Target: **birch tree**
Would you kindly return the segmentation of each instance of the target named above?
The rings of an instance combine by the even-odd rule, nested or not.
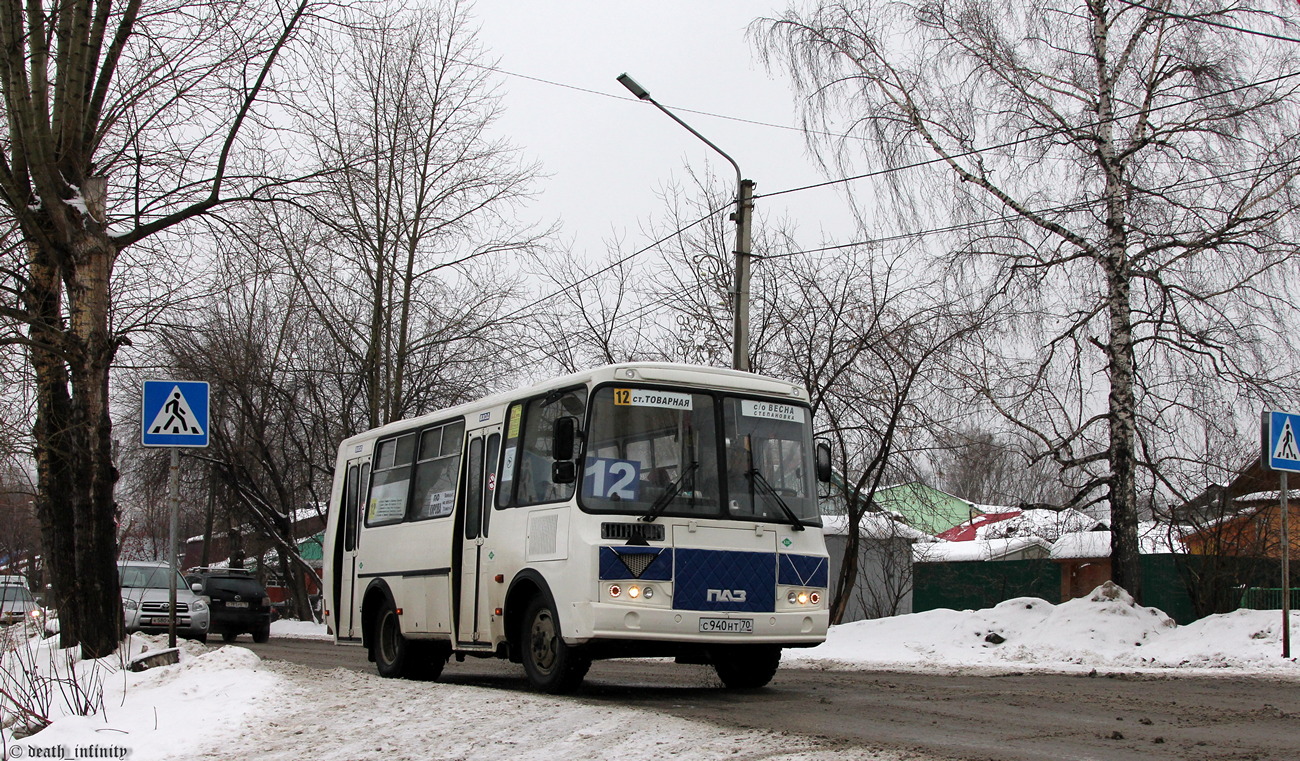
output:
[[[1008,333],[970,356],[970,385],[1061,467],[1076,472],[1076,505],[1103,503],[1111,510],[1113,579],[1140,598],[1137,532],[1139,493],[1160,482],[1179,454],[1161,434],[1178,428],[1175,419],[1199,414],[1183,382],[1218,384],[1218,392],[1257,399],[1284,392],[1275,357],[1282,349],[1280,309],[1266,300],[1291,273],[1297,162],[1296,55],[1300,48],[1203,22],[1280,32],[1293,27],[1294,13],[1281,6],[1199,0],[1177,10],[1163,1],[1147,7],[1119,0],[1009,2],[1005,0],[906,1],[822,2],[759,23],[755,29],[771,62],[784,65],[804,94],[809,126],[848,136],[818,143],[830,166],[844,167],[864,155],[886,179],[875,216],[908,231],[940,222],[966,223],[944,241],[952,273],[979,279],[1000,301]]]

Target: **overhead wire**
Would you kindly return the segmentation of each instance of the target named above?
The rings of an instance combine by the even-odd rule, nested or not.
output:
[[[1294,72],[1156,106],[1111,118],[1082,124],[1070,129],[1058,128],[1047,132],[907,164],[756,195],[755,200],[843,184],[922,167],[950,160],[1007,149],[1055,135],[1129,118],[1141,113],[1149,113],[1185,105],[1283,81],[1298,76],[1300,72]],[[729,202],[645,246],[575,281],[548,293],[498,318],[504,320],[512,318],[577,287],[686,232],[731,205]],[[766,256],[756,258],[778,258],[954,232],[1011,220],[1016,217],[1004,216],[999,218],[961,223],[946,227],[900,234],[873,239]],[[507,70],[497,66],[464,61],[460,63],[527,80],[584,93],[624,101],[632,99],[622,96]],[[865,137],[837,133],[816,131],[683,107],[673,106],[677,111],[765,127],[848,139]],[[1277,40],[1300,42],[1296,39],[1238,27],[1152,8],[1134,0],[1119,0],[1127,5],[1183,19]],[[663,297],[639,308],[628,316],[634,319],[641,317],[651,309],[667,301],[669,297]],[[1042,210],[1036,213],[1054,213],[1073,210],[1076,204]]]
[[[1206,25],[1269,39],[1294,43],[1300,43],[1300,39],[1220,22],[1201,16],[1195,16],[1178,13],[1131,0],[1117,0],[1126,5],[1173,18]]]
[[[1300,71],[1296,71],[1169,103],[1159,105],[1126,114],[1084,123],[1070,129],[1060,128],[1048,130],[1040,134],[1018,138],[989,146],[980,147],[897,166],[772,192],[754,195],[755,200],[842,184],[922,167],[1036,141],[1077,130],[1120,121],[1145,113],[1149,113],[1177,107],[1283,81],[1300,76]]]

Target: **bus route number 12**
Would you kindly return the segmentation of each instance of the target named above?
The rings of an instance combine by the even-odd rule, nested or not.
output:
[[[584,495],[604,499],[637,500],[639,495],[640,479],[640,463],[635,461],[607,458],[589,458],[584,473]]]

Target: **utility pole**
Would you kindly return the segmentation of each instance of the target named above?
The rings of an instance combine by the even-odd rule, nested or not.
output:
[[[734,255],[733,330],[733,367],[738,370],[750,372],[749,349],[750,262],[752,235],[751,231],[754,181],[744,179],[738,163],[712,142],[651,97],[649,93],[624,72],[616,80],[639,99],[651,103],[727,160],[735,169],[737,181],[736,208],[731,217],[737,227]]]
[[[750,277],[751,232],[753,205],[753,191],[756,184],[751,180],[743,179],[739,181],[737,208],[733,215],[737,226],[735,253],[735,278],[733,344],[733,368],[750,372],[749,351]]]

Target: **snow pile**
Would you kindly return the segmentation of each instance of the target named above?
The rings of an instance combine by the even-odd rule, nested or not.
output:
[[[271,623],[271,637],[276,638],[307,639],[317,639],[328,640],[332,639],[323,623],[285,619],[281,619]]]
[[[187,757],[208,746],[216,736],[227,735],[233,738],[275,690],[280,679],[260,669],[260,658],[246,648],[224,647],[213,650],[198,643],[180,640],[180,663],[133,674],[123,666],[137,655],[166,648],[166,636],[131,635],[116,655],[86,662],[75,657],[75,649],[58,650],[57,637],[35,638],[5,653],[0,666],[9,680],[34,665],[43,676],[59,677],[46,704],[34,703],[54,723],[29,737],[15,740],[15,730],[22,730],[13,705],[6,706],[0,737],[7,758],[34,757],[119,757],[125,749],[132,759]],[[96,711],[78,716],[69,704],[87,696],[103,698]],[[49,756],[50,748],[61,748],[63,753]]]
[[[1279,611],[1240,611],[1209,617],[1180,628],[1160,610],[1137,605],[1128,593],[1108,582],[1088,596],[1055,605],[1039,598],[1016,598],[986,610],[960,612],[947,609],[833,627],[825,644],[808,650],[786,650],[784,664],[844,668],[962,670],[976,668],[1078,672],[1114,670],[1168,670],[1231,669],[1238,673],[1270,673],[1300,676],[1300,666],[1295,659],[1281,659],[1281,616]],[[1292,629],[1300,633],[1299,612],[1292,617]]]

